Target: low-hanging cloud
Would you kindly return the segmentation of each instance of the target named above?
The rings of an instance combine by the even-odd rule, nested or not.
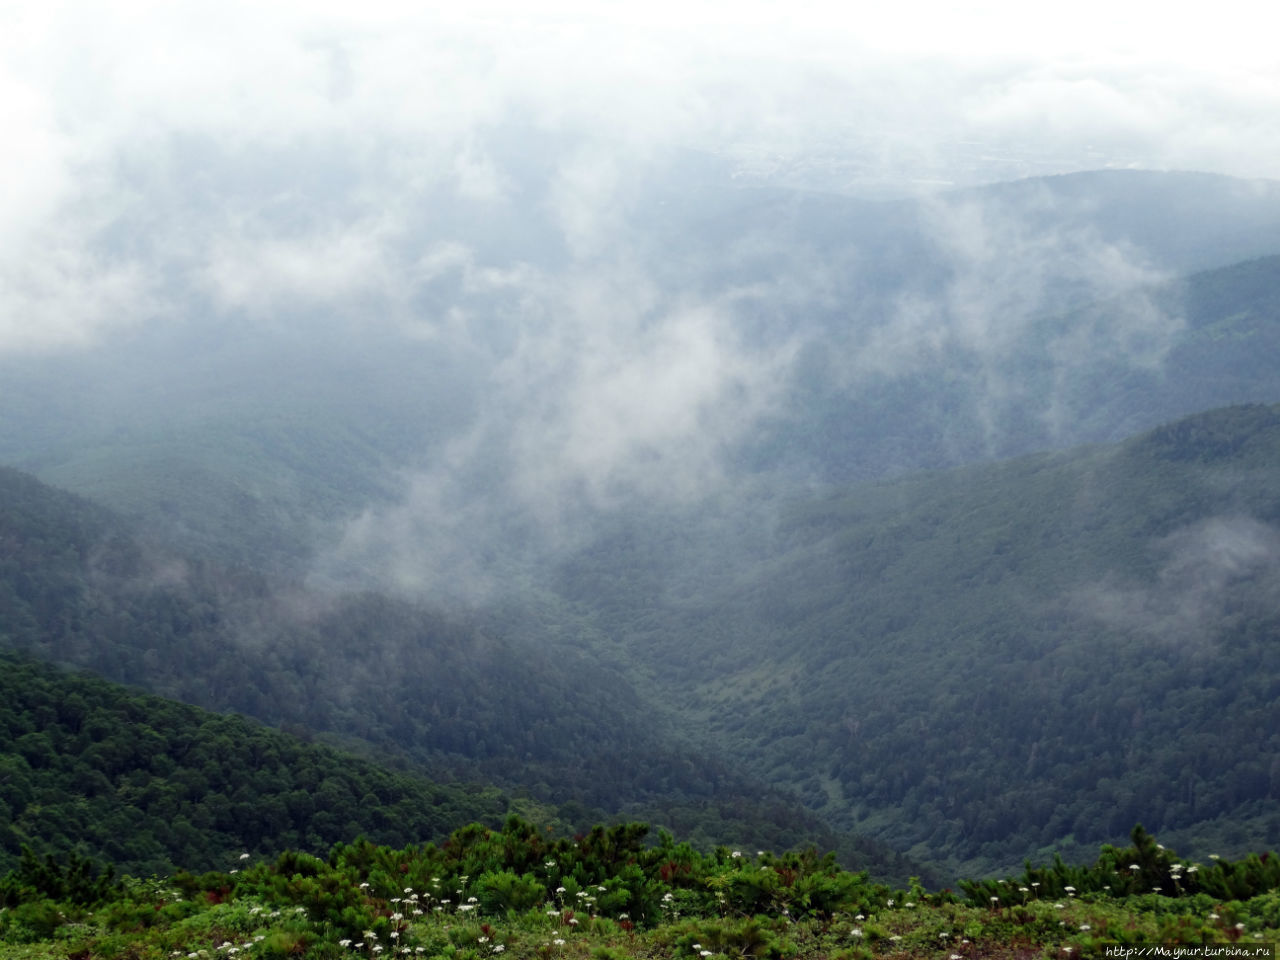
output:
[[[958,17],[940,8],[932,16],[784,17],[765,6],[707,4],[695,9],[603,12],[573,5],[530,13],[499,4],[465,13],[373,3],[354,9],[329,6],[137,2],[93,9],[71,4],[23,4],[0,44],[0,110],[9,147],[0,167],[0,350],[87,343],[190,302],[186,284],[212,283],[216,306],[244,307],[257,286],[271,295],[355,288],[355,274],[386,267],[379,230],[405,238],[422,228],[423,207],[446,195],[461,204],[454,219],[484,218],[505,205],[543,208],[573,257],[596,257],[631,209],[623,202],[648,165],[674,147],[706,151],[740,164],[746,182],[794,179],[819,189],[908,191],[917,183],[968,183],[1099,166],[1195,167],[1255,176],[1280,175],[1280,91],[1264,60],[1232,41],[1233,57],[1210,57],[1212,30],[1198,23],[1183,36],[1166,10],[1159,19],[1170,48],[1194,58],[1145,57],[1064,28],[1051,35],[1010,12]],[[41,310],[62,289],[95,308]],[[23,265],[56,261],[54,276],[34,276]],[[278,228],[300,208],[309,222]]]
[[[1150,639],[1188,650],[1209,650],[1214,644],[1228,609],[1271,610],[1280,591],[1280,530],[1249,515],[1220,515],[1198,521],[1155,541],[1150,549],[1158,565],[1150,582],[1130,585],[1101,582],[1073,593],[1069,603],[1073,609],[1115,630],[1138,633]],[[1246,605],[1240,607],[1240,586],[1248,582]]]
[[[1105,235],[1092,220],[1089,200],[1030,184],[1012,199],[989,193],[958,192],[925,199],[918,204],[919,230],[918,275],[884,294],[874,309],[852,312],[840,359],[832,363],[843,389],[851,391],[902,378],[950,383],[966,408],[953,411],[957,418],[969,417],[981,431],[988,454],[1001,456],[1011,420],[1037,420],[1047,444],[1069,436],[1088,399],[1079,390],[1082,374],[1106,364],[1121,370],[1159,368],[1185,324],[1177,297],[1171,294],[1170,273],[1130,241]]]
[[[224,234],[210,251],[203,272],[214,301],[224,310],[264,314],[302,308],[337,310],[345,301],[389,288],[390,281],[386,274],[388,255],[378,223],[347,223],[327,234],[309,232],[299,237]]]
[[[1206,166],[1234,173],[1278,175],[1280,94],[1252,61],[1192,67],[1107,54],[1086,62],[1055,47],[1040,58],[964,16],[945,29],[888,13],[843,23],[781,14],[764,3],[618,10],[408,9],[400,5],[128,3],[92,10],[73,4],[18,4],[30,12],[0,43],[0,112],[11,148],[0,167],[0,352],[81,349],[182,323],[216,337],[250,337],[266,328],[338,350],[367,336],[426,344],[475,399],[465,420],[422,425],[434,435],[429,463],[410,450],[398,462],[402,500],[361,511],[336,538],[330,570],[375,569],[407,587],[464,571],[472,584],[494,576],[491,558],[503,538],[572,543],[590,515],[644,501],[689,504],[735,480],[732,462],[744,440],[775,412],[803,348],[826,353],[850,385],[915,372],[957,353],[969,358],[980,416],[996,436],[1002,411],[1029,399],[1001,364],[1022,347],[1063,288],[1092,300],[1140,289],[1161,275],[1135,251],[1074,226],[1039,232],[1035,222],[965,198],[936,199],[923,207],[922,224],[944,273],[936,286],[866,295],[880,260],[855,240],[795,245],[787,232],[737,228],[734,216],[748,189],[717,205],[682,181],[681,157],[696,154],[726,183],[899,197],[938,187],[1105,166]],[[1104,353],[1156,364],[1178,317],[1138,297],[1105,327],[1056,333],[1039,354],[1065,374]],[[1066,421],[1071,405],[1036,397],[1047,423]],[[686,238],[704,227],[718,238],[708,250]],[[825,321],[843,308],[849,321],[837,336]],[[947,33],[959,30],[967,43],[948,49]]]
[[[485,355],[485,403],[475,423],[429,466],[405,475],[398,502],[365,510],[347,525],[334,549],[320,561],[321,575],[328,580],[367,579],[410,592],[443,594],[474,601],[493,588],[506,564],[580,546],[602,514],[637,505],[684,507],[725,488],[734,478],[725,459],[773,406],[786,382],[798,343],[754,347],[738,331],[736,296],[708,299],[667,294],[634,263],[597,264],[592,270],[549,277],[528,269],[515,274],[478,268],[467,250],[445,247],[430,258],[433,268],[459,270],[463,286],[481,295],[496,289],[507,296],[504,316],[483,318],[507,326],[503,338],[483,333],[470,352]],[[455,344],[470,331],[465,312],[437,334]]]

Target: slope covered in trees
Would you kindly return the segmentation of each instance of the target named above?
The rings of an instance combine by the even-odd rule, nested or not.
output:
[[[791,800],[971,873],[1009,864],[1062,840],[1090,846],[1140,818],[1180,842],[1220,841],[1235,850],[1273,841],[1274,727],[1265,645],[1274,632],[1271,412],[1252,409],[1194,417],[1142,442],[989,465],[993,458],[1088,441],[1109,442],[1204,407],[1280,397],[1277,186],[1182,174],[1102,173],[1029,181],[896,204],[861,203],[774,190],[672,193],[674,217],[647,203],[635,247],[652,290],[625,281],[553,283],[554,263],[531,260],[474,284],[496,261],[462,255],[423,293],[422,314],[489,319],[441,340],[293,313],[261,331],[246,317],[147,325],[99,350],[0,360],[6,395],[0,455],[130,511],[132,526],[10,473],[0,474],[0,629],[8,645],[189,701],[406,758],[441,774],[482,777],[570,807],[580,822],[607,811],[649,816],[694,837],[785,846],[823,828]],[[687,334],[707,349],[680,382],[662,380],[663,359],[686,352]],[[599,343],[580,337],[638,293],[638,306]],[[328,575],[345,585],[329,593],[308,588]],[[1264,731],[1237,746],[1231,730]]]
[[[611,814],[644,814],[700,843],[730,842],[780,847],[813,841],[892,876],[911,869],[879,845],[834,832],[787,794],[744,776],[706,750],[695,750],[670,733],[662,715],[646,706],[623,677],[565,649],[552,652],[401,601],[373,594],[334,596],[151,548],[114,515],[17,472],[0,469],[0,643],[55,663],[73,665],[208,709],[240,712],[297,734],[324,736],[350,748],[407,762],[444,780],[465,777],[518,789],[536,802],[556,804],[565,822],[581,824]]]
[[[219,715],[0,652],[0,872],[16,866],[23,847],[40,856],[69,853],[108,860],[120,870],[139,875],[172,873],[179,867],[195,870],[229,869],[243,852],[271,856],[290,847],[323,852],[342,839],[363,835],[380,844],[439,838],[472,821],[501,822],[512,801],[494,788],[437,784],[274,731],[242,717]]]
[[[907,478],[790,503],[767,529],[748,516],[726,525],[713,515],[620,528],[558,571],[559,603],[523,644],[519,603],[484,630],[375,595],[329,598],[273,589],[263,578],[149,552],[109,515],[18,474],[6,473],[4,632],[9,644],[219,709],[238,709],[287,728],[351,738],[450,775],[464,774],[527,790],[537,801],[562,804],[579,824],[601,811],[650,815],[697,841],[786,846],[809,839],[841,844],[786,794],[841,825],[926,859],[944,860],[948,874],[988,872],[1046,850],[1077,851],[1114,838],[1140,819],[1184,846],[1238,852],[1276,837],[1277,676],[1268,653],[1277,633],[1280,416],[1273,407],[1228,408],[1179,421],[1126,442]],[[701,740],[697,753],[661,735],[665,721]],[[846,859],[884,865],[883,851],[866,846]],[[569,631],[553,646],[545,631]]]
[[[690,519],[620,528],[562,569],[561,589],[576,603],[596,602],[602,620],[648,663],[658,659],[669,667],[649,676],[659,695],[686,706],[686,719],[763,778],[798,791],[811,806],[921,856],[947,856],[960,873],[986,873],[1040,852],[1111,841],[1139,819],[1186,847],[1239,850],[1280,840],[1280,678],[1273,653],[1280,629],[1280,408],[1248,405],[1197,415],[1112,446],[1090,447],[845,489],[783,507],[769,532],[739,531],[740,549],[723,549],[730,520],[702,528]]]

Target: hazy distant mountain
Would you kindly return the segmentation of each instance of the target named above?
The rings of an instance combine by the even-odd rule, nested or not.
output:
[[[1280,394],[1280,255],[1239,263],[1157,285],[1143,286],[1068,312],[1034,317],[997,343],[973,339],[923,347],[901,366],[850,380],[840,351],[813,350],[787,401],[773,420],[745,445],[752,463],[812,471],[825,480],[871,479],[910,469],[930,469],[1095,441],[1111,441],[1197,411],[1235,403],[1276,401]]]
[[[955,235],[944,229],[947,217],[962,216],[984,231],[1016,230],[1024,236],[1044,240],[1085,230],[1100,244],[1125,248],[1163,270],[1180,273],[1204,270],[1280,250],[1280,182],[1180,171],[1103,170],[1033,178],[939,192],[915,198],[877,201],[768,186],[726,189],[711,170],[691,174],[685,184],[661,184],[661,220],[672,225],[665,240],[698,248],[746,247],[771,235],[804,249],[806,255],[832,256],[856,251],[855,269],[868,258],[876,270],[891,270],[887,283],[919,282],[922,267],[944,272],[953,265]],[[989,243],[1001,235],[983,232],[968,239]],[[1007,245],[1002,254],[1014,259],[1025,253]]]
[[[1120,435],[1187,412],[1232,402],[1273,400],[1265,312],[1274,308],[1275,262],[1168,287],[1174,275],[1280,251],[1280,184],[1200,174],[1121,171],[1074,174],[881,203],[733,183],[719,160],[683,153],[623,190],[615,241],[586,266],[559,255],[532,180],[527,204],[508,203],[481,219],[424,206],[421,234],[406,240],[404,269],[419,278],[411,304],[370,301],[367,313],[310,300],[232,311],[174,275],[171,312],[83,350],[0,357],[0,460],[141,517],[203,550],[257,565],[304,569],[319,544],[333,544],[345,522],[368,507],[400,502],[414,477],[427,474],[450,495],[490,518],[509,510],[516,495],[557,498],[516,507],[551,512],[578,508],[582,485],[601,491],[587,500],[632,501],[648,487],[674,484],[701,496],[713,474],[785,470],[804,480],[866,478]],[[1198,363],[1194,395],[1172,396],[1169,384],[1184,384],[1188,356]],[[1233,286],[1246,275],[1257,297],[1245,304]],[[1240,309],[1254,310],[1254,328],[1243,330]],[[1230,338],[1211,332],[1218,323],[1236,324]]]

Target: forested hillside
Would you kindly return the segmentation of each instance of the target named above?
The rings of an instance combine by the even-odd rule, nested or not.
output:
[[[496,783],[581,824],[617,815],[648,818],[699,844],[787,847],[808,841],[898,877],[917,869],[885,852],[893,847],[952,876],[1004,869],[1030,855],[1089,850],[1141,821],[1194,852],[1202,842],[1232,853],[1276,843],[1277,719],[1268,645],[1277,633],[1276,412],[1280,388],[1280,193],[1275,184],[1211,176],[1117,171],[1038,179],[887,202],[730,185],[710,165],[695,176],[653,174],[634,186],[629,268],[565,270],[569,250],[536,242],[556,231],[541,220],[522,235],[479,225],[473,248],[415,235],[398,254],[423,265],[409,313],[383,326],[315,304],[272,317],[227,312],[197,289],[183,323],[145,324],[91,350],[0,355],[0,457],[125,512],[126,520],[12,470],[0,470],[0,630],[6,646],[213,710],[231,711],[451,778]]]
[[[1086,960],[1110,945],[1272,943],[1279,935],[1280,764],[1280,105],[1274,39],[1251,10],[1161,11],[1158,18],[1027,15],[1027,4],[889,4],[870,17],[854,5],[512,3],[84,4],[15,0],[0,23],[0,597],[0,960],[507,960]]]
[[[747,529],[716,564],[694,521],[621,527],[562,569],[561,588],[578,603],[592,603],[638,657],[637,671],[658,660],[667,668],[647,674],[659,695],[684,705],[687,722],[762,777],[798,792],[814,808],[918,855],[948,857],[962,872],[977,873],[1013,863],[1038,850],[1072,851],[1122,835],[1138,819],[1187,847],[1234,849],[1278,838],[1280,686],[1273,653],[1280,626],[1280,407],[1244,406],[1193,416],[1113,446],[1090,447],[851,488],[787,505],[767,536]],[[708,522],[705,537],[725,537],[727,523]]]
[[[4,472],[4,629],[8,645],[209,707],[239,710],[290,730],[318,732],[406,758],[442,774],[479,777],[522,790],[580,823],[607,812],[650,816],[696,840],[788,845],[813,839],[894,872],[881,847],[840,839],[788,796],[841,826],[946,865],[949,875],[997,870],[1037,851],[1077,851],[1113,839],[1139,819],[1185,846],[1239,851],[1276,837],[1278,690],[1268,651],[1277,634],[1280,418],[1277,408],[1246,406],[1197,415],[1123,443],[899,479],[784,504],[767,530],[723,523],[715,514],[623,526],[559,569],[544,610],[523,624],[520,603],[489,616],[487,629],[374,594],[326,597],[146,546],[109,514],[12,471]],[[695,752],[663,732],[669,728],[701,743]]]
[[[175,555],[136,539],[128,525],[104,510],[15,471],[0,469],[0,639],[6,647],[53,662],[88,669],[209,710],[237,711],[297,734],[323,737],[377,757],[406,762],[439,778],[467,777],[516,789],[538,802],[555,804],[566,823],[581,825],[611,815],[645,815],[699,843],[731,842],[782,847],[811,842],[889,875],[904,875],[911,867],[877,844],[833,831],[784,792],[750,779],[710,751],[694,749],[670,733],[666,717],[647,707],[621,675],[593,664],[586,652],[542,649],[409,603],[373,594],[323,595],[252,573]]]
[[[501,823],[513,802],[494,788],[438,784],[269,729],[244,717],[217,715],[0,651],[0,872],[16,866],[23,846],[40,856],[71,853],[111,862],[120,871],[143,875],[231,868],[242,853],[273,856],[287,848],[323,852],[340,840],[362,836],[379,843],[434,840],[474,821]]]

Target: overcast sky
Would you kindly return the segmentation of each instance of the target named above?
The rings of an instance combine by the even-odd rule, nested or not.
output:
[[[0,345],[7,349],[76,345],[167,307],[173,291],[157,287],[160,271],[230,306],[274,303],[301,290],[330,301],[368,284],[385,266],[382,250],[404,228],[396,213],[407,198],[442,189],[472,205],[511,201],[521,180],[519,149],[496,132],[515,127],[566,145],[543,173],[557,222],[574,252],[593,249],[612,226],[606,216],[617,191],[654,157],[679,146],[726,157],[742,178],[854,193],[915,189],[1109,166],[1213,170],[1250,177],[1280,177],[1280,75],[1274,15],[1242,0],[1186,9],[1167,3],[1074,2],[1054,11],[1027,3],[905,3],[851,6],[833,19],[831,4],[745,2],[482,4],[155,2],[2,3],[0,13]]]

